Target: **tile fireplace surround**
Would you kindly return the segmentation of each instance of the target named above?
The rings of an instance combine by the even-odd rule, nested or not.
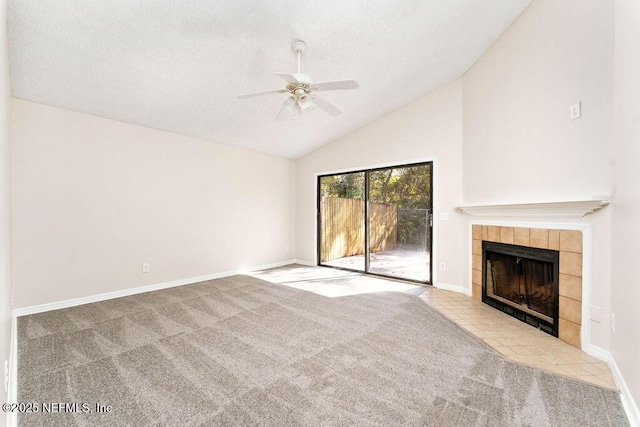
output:
[[[583,239],[582,230],[571,230],[482,225],[472,225],[472,294],[475,299],[482,300],[482,241],[502,243],[538,248],[556,250],[560,252],[559,279],[559,339],[577,348],[581,348],[582,302],[582,281]]]

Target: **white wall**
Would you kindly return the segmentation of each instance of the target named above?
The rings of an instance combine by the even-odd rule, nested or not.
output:
[[[294,162],[290,160],[15,99],[12,103],[13,273],[16,308],[24,307],[288,260],[294,257]],[[141,274],[141,263],[150,263],[152,272]]]
[[[10,264],[11,260],[10,245],[11,224],[10,219],[10,205],[11,201],[10,188],[10,148],[8,122],[9,114],[9,77],[7,47],[6,9],[7,5],[5,0],[0,2],[0,373],[1,371],[0,403],[7,402],[7,394],[4,388],[4,363],[9,360],[10,348],[11,306],[10,302],[11,284]],[[4,414],[0,414],[0,425],[4,425],[6,421]]]
[[[296,244],[297,258],[310,262],[316,262],[316,196],[317,174],[329,172],[359,169],[383,165],[408,163],[435,157],[436,174],[434,184],[435,198],[434,203],[437,238],[437,258],[433,260],[435,265],[441,260],[447,262],[447,271],[438,271],[437,282],[458,285],[464,284],[464,266],[463,262],[465,226],[462,215],[453,209],[461,203],[462,196],[461,155],[461,132],[462,94],[460,81],[456,81],[421,99],[391,113],[297,160],[296,165]],[[450,221],[438,221],[438,212],[450,212]]]
[[[640,406],[640,365],[639,361],[640,347],[640,312],[637,305],[640,300],[640,289],[637,264],[640,257],[640,170],[638,166],[640,160],[640,94],[640,3],[636,0],[617,0],[615,15],[616,25],[615,38],[614,133],[614,184],[615,190],[613,207],[611,312],[616,316],[616,332],[611,334],[611,351],[630,391],[636,401],[636,405]]]
[[[607,195],[610,191],[611,134],[613,51],[613,2],[598,0],[536,0],[464,75],[464,197],[466,203],[543,200],[586,195]],[[579,100],[582,104],[582,118],[569,121],[569,106]]]
[[[532,201],[552,201],[585,196],[611,195],[611,130],[614,33],[613,2],[597,0],[536,0],[463,76],[463,175],[465,203],[508,203]],[[610,303],[611,208],[606,209],[578,220],[562,220],[566,222],[585,222],[591,224],[593,257],[591,267],[592,305],[601,308],[603,322],[592,322],[591,343],[609,349],[608,311]],[[569,121],[569,106],[579,100],[582,105],[582,118]],[[538,222],[562,222],[555,218],[541,218]]]

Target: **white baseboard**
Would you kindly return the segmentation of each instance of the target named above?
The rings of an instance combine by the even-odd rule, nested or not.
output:
[[[590,344],[590,345],[586,347],[584,351],[590,355],[608,363],[611,363],[612,359],[612,356],[609,351],[603,349],[599,347],[592,344]]]
[[[640,427],[640,412],[636,403],[633,398],[619,369],[611,353],[608,351],[591,344],[586,351],[589,354],[608,363],[611,369],[616,384],[620,390],[622,403],[630,423],[631,427]]]
[[[298,264],[306,266],[317,266],[317,264],[313,262],[308,261],[304,260],[296,259],[293,262],[296,264]]]
[[[15,309],[11,313],[16,317],[60,309],[122,297],[158,290],[179,286],[241,274],[253,271],[269,269],[295,263],[294,259],[285,261],[246,268],[240,270],[228,271],[201,276],[182,279],[150,285],[83,297],[60,301],[32,306]]]
[[[437,288],[445,290],[452,291],[465,294],[465,295],[470,296],[472,295],[471,290],[460,285],[454,285],[441,282],[437,282],[433,284]]]
[[[240,274],[244,274],[268,269],[280,267],[296,263],[296,260],[292,259],[279,262],[267,264],[245,268],[230,272],[226,272],[224,277],[227,277],[233,275]]]

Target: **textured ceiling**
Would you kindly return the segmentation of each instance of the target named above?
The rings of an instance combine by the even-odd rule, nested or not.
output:
[[[368,0],[350,1],[218,0],[145,0],[73,0],[39,1],[9,0],[8,22],[12,94],[18,98],[226,144],[230,144],[294,159],[426,94],[461,76],[523,11],[532,0]],[[302,71],[317,81],[356,79],[360,84],[359,90],[324,92],[324,97],[345,112],[334,118],[317,109],[303,116],[302,122],[274,120],[287,94],[279,94],[237,101],[238,94],[284,88],[284,82],[271,73],[296,71],[296,58],[290,47],[295,39],[303,39],[308,46],[302,59]]]

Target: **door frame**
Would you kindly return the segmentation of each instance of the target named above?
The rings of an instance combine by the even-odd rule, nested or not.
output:
[[[417,159],[404,163],[397,163],[381,164],[373,166],[333,171],[315,174],[316,210],[316,231],[315,235],[316,247],[316,265],[318,266],[353,272],[395,280],[406,281],[422,285],[432,285],[437,282],[436,279],[437,269],[434,268],[434,259],[437,259],[436,255],[437,241],[437,223],[435,216],[437,199],[436,195],[437,191],[436,182],[436,168],[437,158],[427,158],[425,159]],[[431,246],[429,256],[429,260],[430,280],[424,281],[385,275],[377,273],[368,272],[370,265],[369,228],[369,173],[375,171],[383,170],[393,168],[399,168],[426,165],[424,164],[430,164],[431,168],[430,184],[431,190],[431,221],[430,232],[431,236],[430,241]],[[364,271],[340,267],[329,266],[321,263],[321,190],[321,178],[331,176],[348,174],[351,173],[365,173],[365,210],[364,214],[365,222],[365,251],[364,255],[365,265]]]

